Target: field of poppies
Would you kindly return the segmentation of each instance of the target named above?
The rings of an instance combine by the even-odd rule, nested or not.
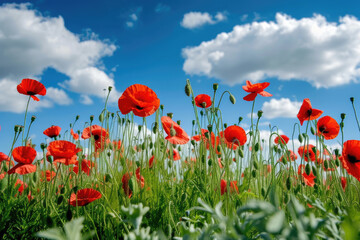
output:
[[[8,153],[0,153],[1,168],[0,173],[0,235],[4,239],[32,239],[36,238],[55,239],[360,239],[360,183],[360,140],[345,140],[343,134],[345,114],[341,114],[341,123],[319,109],[313,108],[309,99],[304,99],[298,114],[298,120],[289,136],[279,134],[277,128],[273,128],[269,140],[263,141],[258,126],[262,116],[262,111],[253,114],[256,98],[273,96],[264,90],[270,83],[252,83],[248,80],[243,88],[248,94],[242,100],[252,102],[251,126],[245,131],[240,125],[241,120],[228,126],[222,118],[220,104],[227,96],[232,104],[236,97],[229,92],[219,93],[217,84],[213,85],[214,95],[197,94],[187,79],[185,93],[194,107],[194,118],[191,133],[187,133],[181,126],[181,120],[174,121],[171,113],[166,114],[155,92],[146,86],[138,84],[131,85],[119,96],[117,113],[108,111],[106,101],[103,111],[96,117],[90,115],[86,126],[79,126],[77,115],[67,132],[57,126],[48,126],[43,133],[51,140],[38,146],[33,145],[29,137],[35,118],[27,116],[26,109],[23,126],[14,125],[14,137]],[[34,79],[23,79],[17,87],[18,92],[28,96],[28,106],[41,100],[36,95],[46,95],[46,87]],[[331,149],[325,141],[339,137],[342,149]],[[152,114],[156,121],[149,123],[146,118]],[[136,124],[134,118],[142,119],[143,125]],[[350,98],[355,113],[354,98]],[[109,86],[108,96],[112,93]]]

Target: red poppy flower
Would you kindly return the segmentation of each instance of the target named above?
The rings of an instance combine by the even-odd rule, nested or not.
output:
[[[38,81],[37,80],[29,79],[23,79],[21,83],[17,86],[17,91],[21,94],[31,96],[32,99],[36,101],[39,101],[39,98],[34,95],[42,95],[42,96],[46,95],[46,89],[44,85]]]
[[[306,146],[301,146],[298,148],[298,152],[300,156],[300,157],[304,156],[304,160],[306,161],[310,161],[309,160],[314,162],[319,155],[319,150],[316,151],[316,156],[313,150],[315,147],[314,145],[310,144]]]
[[[215,135],[212,131],[211,133],[210,140],[209,140],[208,136],[207,138],[206,136],[209,131],[206,129],[201,129],[201,136],[200,134],[198,135],[193,136],[191,139],[197,141],[203,140],[205,144],[207,149],[209,149],[210,145],[210,142],[213,147],[214,148],[216,140]]]
[[[281,156],[282,157],[278,160],[281,162],[283,162],[284,157],[288,162],[291,161],[295,161],[297,159],[297,155],[291,150],[288,150],[288,152]]]
[[[175,161],[180,160],[181,157],[180,156],[179,152],[175,149],[173,149],[173,160]],[[167,157],[171,159],[170,153],[169,155],[169,150],[167,150],[168,155],[170,156]]]
[[[48,128],[42,133],[51,138],[55,138],[56,137],[60,134],[61,128],[58,126],[52,126]]]
[[[241,146],[245,144],[247,140],[247,137],[245,132],[243,128],[242,128],[238,126],[234,125],[227,127],[224,131],[224,136],[227,142],[232,144],[236,147],[238,147],[240,144]]]
[[[125,173],[122,177],[122,187],[126,195],[130,198],[131,198],[132,194],[132,190],[130,189],[129,182],[131,178],[132,174],[133,173]]]
[[[323,112],[323,111],[316,109],[314,109],[312,108],[310,100],[307,98],[303,100],[302,106],[301,106],[298,114],[297,115],[297,116],[302,126],[304,121],[313,120],[317,119]]]
[[[146,117],[151,115],[158,109],[160,105],[160,101],[157,97],[156,93],[148,87],[144,85],[139,84],[135,84],[130,86],[125,90],[121,96],[118,101],[118,106],[122,114],[127,114],[131,111],[137,116],[142,117]]]
[[[163,128],[167,134],[168,136],[164,138],[170,142],[170,143],[175,144],[185,144],[190,140],[189,137],[185,131],[175,122],[169,117],[168,116],[164,116],[160,118],[162,119],[161,120]]]
[[[136,176],[137,180],[141,187],[142,188],[144,188],[145,182],[145,181],[144,177],[140,175],[140,168],[139,166],[136,170]]]
[[[28,185],[21,180],[19,179],[18,178],[15,184],[15,188],[18,184],[20,184],[20,188],[19,186],[18,191],[20,194],[21,195],[24,189],[28,187]]]
[[[340,129],[340,127],[336,120],[329,116],[325,116],[321,118],[320,118],[317,123],[317,129],[319,134],[323,136],[327,140],[333,139],[337,137],[339,133]]]
[[[85,159],[83,159],[81,165],[81,171],[88,175],[88,176],[90,175],[91,167],[91,161],[89,161]],[[79,168],[79,162],[77,161],[74,166],[73,171],[77,174],[78,174]]]
[[[44,171],[41,172],[41,178],[42,176],[41,182],[42,180],[42,179],[46,178],[46,181],[49,182],[56,176],[56,173],[54,171],[46,170],[44,174]]]
[[[96,190],[89,188],[84,189],[78,190],[76,194],[74,193],[72,193],[70,197],[69,204],[73,206],[84,206],[96,200],[101,198],[102,196],[100,192]]]
[[[108,140],[109,134],[107,130],[98,125],[93,125],[84,129],[81,137],[84,139],[87,139],[93,136],[95,141],[94,143],[95,145],[95,152],[103,150],[105,145],[109,140],[109,138]]]
[[[360,141],[358,140],[349,140],[344,143],[342,152],[342,156],[339,158],[342,163],[343,167],[346,169],[349,174],[353,176],[359,181],[360,181]]]
[[[275,144],[279,144],[281,142],[282,145],[286,145],[288,143],[289,139],[286,135],[279,135],[281,136],[277,136],[274,140]]]
[[[311,170],[310,175],[307,175],[305,171],[304,172],[305,166],[302,164],[300,164],[298,169],[298,173],[302,175],[304,179],[305,184],[311,187],[313,187],[315,185],[315,181],[313,180],[316,178]]]
[[[209,95],[205,94],[200,94],[195,97],[195,102],[196,106],[203,108],[207,108],[211,106],[212,104],[211,97]]]
[[[218,163],[220,168],[222,169],[223,167],[222,163],[221,158],[218,158]],[[209,155],[209,157],[210,157],[210,156]]]
[[[237,181],[230,181],[230,193],[237,192],[235,193],[239,193],[239,191],[237,185]],[[221,179],[220,185],[221,191],[221,195],[225,194],[227,191],[227,181],[223,179]]]
[[[19,163],[16,165],[7,172],[8,174],[12,174],[16,173],[20,175],[23,175],[35,172],[36,170],[36,165],[30,164],[25,164]]]
[[[12,155],[15,161],[19,162],[17,163],[27,164],[31,164],[35,159],[37,154],[35,149],[31,147],[25,146],[19,146],[21,147],[17,147],[12,151]]]
[[[243,98],[244,100],[249,101],[254,101],[258,93],[259,95],[266,97],[270,97],[273,95],[263,90],[268,87],[271,84],[268,82],[252,84],[250,81],[247,80],[246,82],[246,86],[242,86],[242,87],[245,91],[251,93],[249,94]]]
[[[0,152],[0,162],[5,161],[10,161],[10,159],[7,155],[2,152]]]
[[[344,192],[347,184],[347,179],[345,177],[341,177],[341,185]]]
[[[78,140],[79,138],[79,134],[75,133],[72,128],[70,131],[70,132],[74,140]]]
[[[149,160],[149,168],[152,168],[154,163],[155,158],[153,155]]]
[[[51,155],[54,159],[53,158],[54,162],[64,163],[66,165],[75,164],[77,161],[77,156],[76,154],[81,151],[81,149],[76,147],[76,145],[68,141],[64,140],[55,140],[57,141],[52,141],[49,145],[47,149],[47,151],[48,149],[47,156]]]
[[[1,174],[0,175],[0,180],[4,179],[6,175],[6,172],[5,172]]]

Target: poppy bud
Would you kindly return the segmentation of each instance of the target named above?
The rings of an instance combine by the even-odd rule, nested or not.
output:
[[[191,140],[191,143],[194,147],[195,143],[195,140]]]
[[[218,85],[219,84],[215,83],[213,85],[213,89],[215,92],[218,88]]]
[[[161,111],[162,110],[164,109],[164,105],[162,103],[160,106]]]
[[[43,151],[47,148],[47,144],[43,143],[41,143],[40,146]]]
[[[315,166],[312,166],[312,171],[314,176],[316,177],[318,174],[317,170]],[[326,162],[327,164],[327,162],[326,160],[324,163],[324,167]],[[326,168],[327,170],[327,167]]]
[[[171,118],[172,120],[173,117],[173,113],[167,113],[167,116]]]
[[[311,174],[311,169],[310,164],[307,163],[305,168],[305,172],[308,176],[309,175]]]
[[[76,117],[76,122],[78,120],[80,116],[78,114]]]
[[[185,87],[185,94],[188,96],[190,96],[191,92],[191,88],[189,84],[186,84]]]
[[[257,161],[253,161],[253,165],[255,169],[258,169],[258,165]]]
[[[204,113],[201,109],[200,114],[202,117],[204,114]]]
[[[236,99],[235,98],[231,93],[229,97],[231,103],[234,104],[236,103]]]
[[[192,120],[192,124],[194,127],[195,124],[195,120]]]
[[[91,123],[94,119],[94,115],[91,115],[90,118]]]
[[[303,136],[300,134],[299,133],[298,139],[301,144],[303,141]]]
[[[112,86],[109,86],[108,89],[109,92],[111,92],[112,88]]]
[[[262,187],[261,190],[261,194],[264,198],[266,193],[264,187]]]
[[[290,175],[286,180],[286,186],[289,191],[291,190],[291,180]]]
[[[111,156],[111,152],[109,152],[111,151],[107,152],[107,156],[110,157]]]
[[[346,116],[346,114],[345,113],[341,113],[341,119],[344,120]]]
[[[180,125],[181,124],[181,120],[177,120],[177,124]]]
[[[172,161],[168,161],[168,167],[171,168],[172,166]]]
[[[208,166],[211,166],[212,164],[212,159],[209,159],[208,162]]]
[[[311,129],[310,129],[312,134],[315,135],[315,130],[311,125]]]
[[[142,126],[143,125],[138,125],[138,132],[141,132]]]
[[[282,162],[285,166],[287,164],[287,160],[288,156],[286,153],[282,159]]]
[[[340,202],[344,201],[343,200],[343,199],[340,193],[338,193],[337,197]]]
[[[240,157],[243,158],[244,157],[244,153],[242,149],[239,148],[238,151]]]
[[[66,218],[69,222],[72,218],[72,212],[70,208],[71,207],[69,207],[66,213]]]
[[[253,170],[252,171],[252,176],[255,178],[257,174],[255,169]]]
[[[16,133],[19,132],[20,126],[19,125],[15,125],[14,128],[14,130]]]
[[[220,152],[221,152],[221,148],[219,144],[217,147],[217,151]]]
[[[37,117],[33,115],[31,118],[31,122],[34,122],[36,118]]]
[[[227,123],[224,123],[224,128],[227,128]]]
[[[351,104],[352,103],[354,102],[354,97],[350,97]]]
[[[53,156],[49,155],[48,157],[47,155],[47,160],[51,165],[53,161]]]
[[[99,116],[99,121],[102,123],[104,119],[104,112],[102,112]]]
[[[111,177],[110,174],[106,174],[105,177],[105,182],[110,182],[111,181]]]
[[[239,125],[240,123],[243,119],[243,117],[239,117],[238,122]]]
[[[255,152],[257,152],[258,151],[260,147],[258,142],[257,142],[254,147]]]
[[[210,124],[207,126],[209,132],[211,133],[212,131],[213,126]]]
[[[261,118],[262,117],[263,111],[261,110],[260,109],[257,113],[258,118]]]
[[[153,147],[153,142],[150,142],[149,146],[151,150]]]

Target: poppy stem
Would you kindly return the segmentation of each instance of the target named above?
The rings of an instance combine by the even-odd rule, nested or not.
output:
[[[356,121],[358,126],[359,131],[360,133],[360,126],[356,111],[354,103],[354,100],[351,101],[354,113]]]
[[[31,95],[30,97],[29,95],[26,107],[25,115],[24,119],[24,123],[23,127],[24,127],[22,135],[22,144],[23,144],[25,143],[26,145],[26,139],[24,143],[24,135],[26,123],[27,114],[30,100],[31,99]]]

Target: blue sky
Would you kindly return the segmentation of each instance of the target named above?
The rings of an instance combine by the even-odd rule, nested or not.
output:
[[[190,99],[184,94],[185,80],[190,78],[195,94],[206,93],[212,95],[212,83],[219,83],[219,92],[230,90],[237,100],[234,106],[226,98],[221,104],[224,120],[230,124],[236,123],[241,115],[244,119],[242,126],[246,129],[250,121],[248,115],[251,110],[251,103],[241,100],[246,94],[241,87],[247,79],[260,82],[267,81],[271,84],[266,90],[273,94],[272,98],[257,96],[255,110],[265,110],[261,128],[268,129],[268,124],[276,125],[290,137],[300,104],[304,98],[310,98],[314,108],[322,109],[325,113],[340,121],[340,113],[346,113],[345,128],[345,139],[358,139],[359,135],[350,102],[349,97],[357,97],[359,91],[360,35],[360,5],[355,1],[225,1],[221,4],[217,1],[115,1],[105,0],[100,2],[92,0],[60,1],[38,0],[30,4],[25,1],[4,2],[0,7],[0,104],[0,152],[9,153],[15,124],[22,124],[27,97],[16,92],[16,86],[24,78],[33,78],[42,81],[49,93],[38,102],[30,102],[31,110],[29,114],[37,117],[30,132],[33,142],[38,145],[46,140],[42,132],[52,124],[62,127],[62,133],[68,130],[76,115],[80,115],[80,122],[74,128],[81,130],[84,122],[88,121],[90,115],[98,116],[104,105],[104,88],[110,85],[114,86],[108,111],[118,111],[117,100],[127,87],[136,83],[147,85],[154,90],[165,107],[164,112],[173,112],[175,120],[180,119],[184,128],[190,133],[193,116]],[[339,137],[330,144],[341,141]]]

